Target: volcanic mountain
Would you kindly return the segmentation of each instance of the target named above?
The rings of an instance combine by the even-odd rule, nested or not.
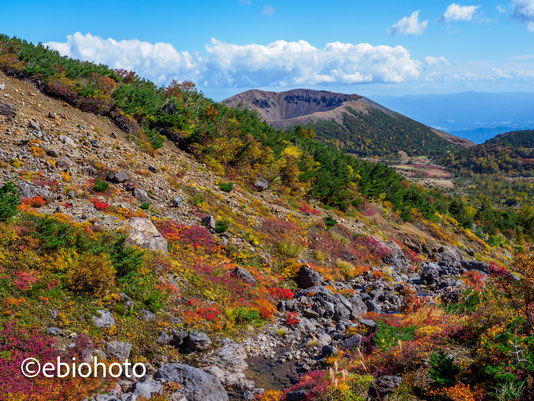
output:
[[[444,154],[462,147],[469,147],[475,145],[471,141],[450,135],[422,124],[382,106],[365,97],[355,94],[345,94],[305,89],[297,89],[283,92],[273,92],[258,90],[251,90],[238,94],[223,101],[223,103],[231,107],[245,107],[257,112],[260,117],[273,126],[281,129],[294,126],[311,127],[322,141],[330,143],[349,152],[364,156],[387,156],[403,151],[410,155],[420,155],[435,156]]]

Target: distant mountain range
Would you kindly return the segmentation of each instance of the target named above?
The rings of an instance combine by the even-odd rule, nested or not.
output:
[[[257,112],[262,119],[277,128],[287,128],[293,126],[312,127],[320,140],[333,144],[337,147],[361,156],[387,156],[403,151],[410,155],[421,155],[436,156],[474,145],[472,142],[429,127],[391,110],[362,96],[304,89],[297,89],[284,92],[273,92],[258,90],[249,90],[222,101],[230,107],[246,107]]]
[[[495,135],[509,131],[534,128],[534,93],[519,92],[499,93],[468,92],[452,94],[411,95],[398,97],[386,96],[371,96],[372,99],[409,117],[428,125],[458,136],[469,139],[477,143],[481,143]]]
[[[443,156],[440,162],[458,172],[462,173],[467,172],[471,173],[492,174],[498,173],[513,176],[530,177],[534,175],[534,130],[526,130],[522,131],[515,131],[501,134],[479,145]]]

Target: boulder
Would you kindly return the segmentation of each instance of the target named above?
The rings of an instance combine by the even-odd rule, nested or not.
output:
[[[133,191],[133,196],[138,200],[143,203],[151,201],[146,191],[142,189],[136,187]]]
[[[355,295],[353,296],[352,296],[348,299],[351,304],[351,318],[353,319],[357,318],[363,314],[367,313],[367,307],[361,297]]]
[[[177,196],[173,198],[172,198],[170,202],[173,207],[181,208],[185,205],[184,204],[182,197],[178,196]]]
[[[128,181],[128,174],[125,172],[121,172],[117,173],[112,173],[108,175],[108,180],[114,183],[123,183],[127,181]]]
[[[462,267],[468,270],[477,270],[487,274],[489,274],[490,270],[490,265],[484,262],[480,261],[472,260],[474,261],[468,261],[462,260],[461,263]]]
[[[383,262],[392,265],[397,268],[401,270],[405,270],[408,268],[409,264],[402,250],[396,242],[392,241],[388,241],[386,245],[391,252],[383,258]]]
[[[132,348],[131,344],[124,342],[120,342],[115,340],[108,343],[107,349],[107,353],[110,357],[114,358],[119,361],[124,361],[128,359],[130,355]]]
[[[29,199],[40,196],[46,199],[52,196],[50,191],[44,187],[36,186],[25,181],[19,181],[17,185],[18,191],[22,199],[29,198]]]
[[[268,189],[270,185],[268,181],[264,179],[256,179],[253,184],[254,188],[258,191],[260,192],[264,191]]]
[[[133,397],[132,400],[138,399],[141,397],[147,400],[151,399],[152,395],[161,394],[163,387],[162,382],[155,380],[151,377],[147,377],[135,383],[130,390]]]
[[[440,266],[430,262],[424,262],[421,268],[420,277],[422,283],[430,285],[438,281],[440,276]]]
[[[376,399],[380,400],[384,400],[386,396],[387,396],[395,392],[400,385],[401,385],[403,381],[402,377],[396,376],[383,376],[375,379],[369,389],[368,396],[369,394],[369,399],[374,400]]]
[[[127,221],[126,229],[128,236],[127,245],[135,245],[143,249],[159,251],[165,254],[168,254],[167,245],[167,241],[156,228],[150,219],[136,217]]]
[[[211,346],[212,342],[208,336],[204,332],[196,331],[190,331],[187,336],[184,340],[184,344],[190,348],[195,351],[202,351],[207,349]]]
[[[175,383],[180,386],[171,397],[182,395],[189,401],[228,401],[229,399],[227,394],[219,380],[212,375],[188,365],[177,363],[164,365],[158,369],[154,377],[158,380],[165,383]]]
[[[216,221],[214,217],[210,215],[209,216],[205,216],[201,221],[204,226],[210,230],[214,230],[216,225]]]
[[[99,328],[109,328],[114,326],[115,325],[115,321],[114,317],[112,313],[106,310],[98,310],[98,315],[93,316],[92,320],[93,320],[94,325]]]
[[[233,271],[236,277],[252,285],[256,284],[257,281],[247,269],[242,268],[238,266],[235,267],[234,271]]]
[[[69,170],[70,166],[71,166],[71,162],[69,158],[65,156],[62,156],[56,163],[56,168],[60,171],[65,171]]]
[[[299,287],[305,289],[316,286],[320,286],[323,282],[323,278],[319,273],[304,264],[300,269],[297,276],[297,283]]]
[[[343,350],[352,351],[359,347],[362,341],[362,336],[358,334],[356,334],[344,340],[343,340],[339,343],[339,347]]]

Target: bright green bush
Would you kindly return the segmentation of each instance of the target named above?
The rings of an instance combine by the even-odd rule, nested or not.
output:
[[[12,182],[6,182],[0,189],[0,221],[5,221],[11,217],[17,214],[17,209],[20,203],[20,197],[15,186]]]

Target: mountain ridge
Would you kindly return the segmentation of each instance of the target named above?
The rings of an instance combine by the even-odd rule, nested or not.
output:
[[[439,150],[430,149],[441,145],[443,152],[454,150],[455,146],[465,147],[474,146],[472,142],[423,125],[360,95],[339,93],[306,89],[296,89],[280,92],[275,92],[253,89],[241,93],[224,100],[222,103],[231,107],[245,107],[258,113],[259,117],[276,128],[283,129],[295,126],[311,126],[324,142],[338,141],[337,145],[351,153],[367,156],[379,155],[395,153],[400,150],[415,155],[422,155],[426,151],[439,153]],[[369,144],[369,140],[379,142],[385,137],[398,137],[401,141],[393,141],[384,148],[379,148],[380,144]],[[383,134],[371,139],[371,135]]]

